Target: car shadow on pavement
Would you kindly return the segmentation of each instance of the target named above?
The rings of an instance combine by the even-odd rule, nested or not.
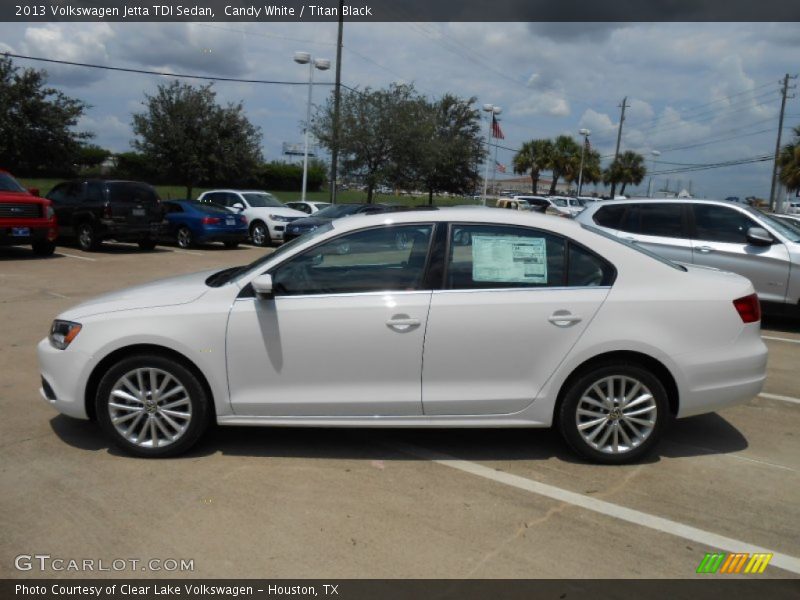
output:
[[[213,427],[190,451],[178,458],[196,459],[220,453],[230,456],[277,458],[370,460],[424,460],[438,457],[477,461],[539,461],[554,459],[569,463],[586,463],[569,449],[555,430],[549,429],[377,429],[250,427]],[[661,457],[676,458],[730,453],[745,450],[749,446],[743,435],[725,419],[715,413],[676,421],[668,428],[655,452],[643,458],[640,463],[658,462]],[[105,450],[116,456],[128,456],[125,452],[110,444],[95,423],[58,415],[50,420],[51,428],[61,440],[76,448],[92,451]]]
[[[800,333],[800,316],[796,317],[787,315],[762,314],[762,330],[766,330],[790,333]]]
[[[25,260],[26,261],[38,261],[64,258],[63,256],[56,254],[58,253],[48,256],[39,256],[35,254],[30,247],[15,247],[4,247],[0,248],[0,262]]]

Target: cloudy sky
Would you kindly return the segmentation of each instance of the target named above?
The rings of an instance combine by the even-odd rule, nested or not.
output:
[[[448,92],[502,106],[503,145],[513,149],[528,139],[566,134],[578,136],[578,128],[590,128],[592,144],[605,156],[613,153],[621,99],[629,98],[621,146],[647,154],[660,150],[655,172],[763,156],[774,152],[780,98],[778,81],[787,73],[797,73],[800,53],[800,28],[795,24],[700,23],[684,24],[411,23],[345,24],[342,82],[352,87],[381,87],[393,82],[413,82],[420,91],[434,98]],[[102,65],[238,78],[304,81],[308,72],[291,60],[294,50],[305,50],[320,58],[335,58],[336,23],[261,24],[257,23],[132,23],[20,24],[0,23],[0,51]],[[130,150],[132,112],[141,111],[144,95],[153,92],[164,77],[17,61],[17,65],[48,69],[50,84],[91,104],[80,128],[96,133],[96,143],[115,151]],[[307,89],[303,87],[218,82],[215,86],[220,101],[243,101],[249,118],[263,130],[265,158],[279,160],[282,142],[301,142]],[[732,167],[655,176],[658,187],[690,186],[699,197],[768,195],[771,167],[770,161]],[[785,139],[791,134],[789,127],[800,124],[800,98],[788,100]],[[513,151],[500,148],[497,160],[509,166]],[[333,72],[316,73],[318,82],[333,82]],[[315,87],[315,101],[319,103],[330,88]]]

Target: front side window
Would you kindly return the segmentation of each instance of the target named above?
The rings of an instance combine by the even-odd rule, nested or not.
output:
[[[746,214],[731,208],[707,204],[692,205],[696,230],[695,239],[706,241],[743,244],[747,244],[747,232],[749,228],[760,226]]]
[[[453,225],[450,240],[446,279],[446,287],[452,289],[530,288],[576,286],[609,286],[614,278],[614,268],[595,254],[564,238],[547,232],[526,228],[491,225],[465,225]]]
[[[280,296],[295,295],[376,292],[383,291],[413,291],[422,287],[432,229],[432,224],[385,226],[349,233],[320,244],[278,266],[272,273],[275,293]]]

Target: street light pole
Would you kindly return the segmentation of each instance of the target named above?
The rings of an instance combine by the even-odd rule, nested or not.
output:
[[[487,140],[487,154],[485,166],[484,183],[482,198],[482,202],[485,207],[487,199],[488,175],[489,164],[492,159],[491,150],[491,142],[493,131],[492,126],[494,117],[502,112],[502,108],[491,104],[484,104],[482,108],[485,112],[489,113],[489,118]]]
[[[578,192],[577,196],[581,196],[582,188],[582,183],[584,163],[584,159],[585,149],[588,142],[588,138],[592,132],[590,130],[583,128],[578,131],[584,138],[584,142],[582,146],[581,153],[581,157],[579,173]]]
[[[309,133],[311,114],[314,73],[314,69],[325,70],[330,69],[330,61],[326,59],[313,59],[309,53],[305,52],[295,52],[294,57],[294,61],[299,64],[309,64],[309,81],[306,120],[304,131],[304,151],[301,202],[306,200],[307,185]]]
[[[651,163],[653,171],[655,170],[655,159],[661,155],[661,152],[657,150],[652,150],[651,153],[652,156]],[[648,198],[652,198],[651,185],[652,187],[653,180],[652,171],[648,184]]]

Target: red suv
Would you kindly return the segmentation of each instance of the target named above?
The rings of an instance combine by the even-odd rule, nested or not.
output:
[[[56,218],[51,202],[28,191],[7,172],[0,169],[0,246],[19,245],[31,245],[35,254],[45,257],[53,254],[58,233]]]

